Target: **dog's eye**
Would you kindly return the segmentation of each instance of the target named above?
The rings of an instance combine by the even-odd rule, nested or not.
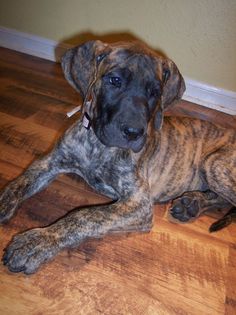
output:
[[[119,77],[110,77],[109,79],[109,83],[114,86],[118,88],[122,87],[121,86],[121,78]]]
[[[156,88],[152,90],[151,95],[151,96],[155,97],[159,97],[160,93],[160,89],[158,88]]]
[[[99,63],[105,58],[107,54],[105,53],[100,54],[98,57],[97,55],[97,59],[96,57],[98,63]]]
[[[170,70],[169,69],[165,69],[163,72],[163,80],[164,84],[167,82],[170,76]]]
[[[160,96],[160,89],[158,88],[148,88],[148,91],[147,89],[149,97],[155,97],[156,98]]]

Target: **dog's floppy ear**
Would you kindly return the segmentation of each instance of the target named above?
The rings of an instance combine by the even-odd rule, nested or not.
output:
[[[160,130],[162,126],[163,120],[163,112],[173,105],[179,100],[180,100],[185,90],[185,85],[184,80],[177,67],[174,62],[168,59],[169,60],[165,60],[162,64],[162,94],[161,99],[158,105],[157,106],[155,114],[155,119],[154,123],[155,129]]]
[[[82,96],[84,98],[91,83],[94,79],[96,72],[97,66],[106,55],[105,51],[108,45],[101,42],[102,41],[96,40],[98,41],[90,41],[85,43],[80,46],[75,47],[68,50],[64,55],[61,62],[63,71],[66,79]]]

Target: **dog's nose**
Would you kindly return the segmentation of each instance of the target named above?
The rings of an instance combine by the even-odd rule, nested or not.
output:
[[[142,128],[137,128],[125,126],[123,130],[125,136],[128,140],[133,141],[131,140],[136,140],[141,137],[144,133],[144,129]]]

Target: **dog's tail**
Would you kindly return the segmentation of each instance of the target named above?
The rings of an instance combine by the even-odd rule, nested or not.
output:
[[[235,218],[236,220],[236,207],[232,207],[222,218],[212,224],[209,229],[210,232],[215,232],[222,229],[226,227],[232,223]]]

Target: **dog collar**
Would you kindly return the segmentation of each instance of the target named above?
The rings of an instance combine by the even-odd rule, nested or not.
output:
[[[80,111],[81,111],[81,105],[80,105],[76,107],[69,112],[66,113],[68,114],[66,114],[68,118],[69,118],[75,114],[76,113]]]
[[[85,128],[89,130],[91,126],[91,119],[88,113],[86,111],[83,116],[82,123]],[[81,105],[80,105],[76,107],[66,114],[69,118],[78,112],[81,111]],[[86,104],[87,107],[91,105],[91,101],[87,101]]]

